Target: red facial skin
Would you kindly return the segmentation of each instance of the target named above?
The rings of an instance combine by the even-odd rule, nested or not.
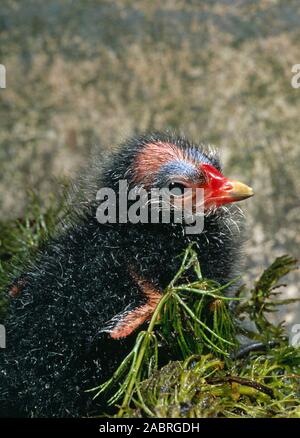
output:
[[[178,160],[183,160],[189,162],[196,167],[199,166],[205,177],[205,183],[199,183],[191,182],[184,178],[174,178],[176,181],[181,183],[188,188],[204,188],[204,209],[206,210],[245,199],[253,195],[252,189],[244,184],[237,181],[230,180],[226,178],[213,166],[209,164],[200,164],[191,158],[182,150],[172,143],[158,141],[146,145],[136,157],[133,168],[133,175],[134,181],[138,183],[142,182],[146,188],[151,187],[155,173],[165,164],[171,161]],[[182,202],[179,198],[177,202]]]
[[[237,181],[231,180],[227,178],[219,171],[213,166],[209,164],[202,164],[201,169],[207,179],[202,187],[204,190],[204,196],[205,208],[218,207],[230,203],[242,200],[247,198],[253,195],[252,189],[244,184]]]

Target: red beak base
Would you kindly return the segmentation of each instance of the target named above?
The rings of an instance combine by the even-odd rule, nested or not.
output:
[[[235,202],[243,200],[248,198],[254,195],[252,188],[241,182],[228,179],[220,172],[213,166],[208,164],[203,164],[202,169],[206,175],[207,181],[204,187],[205,193],[204,191],[205,208],[209,208],[218,207],[226,204]]]

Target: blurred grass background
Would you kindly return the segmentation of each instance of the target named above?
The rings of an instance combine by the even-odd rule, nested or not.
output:
[[[23,215],[28,201],[27,192],[34,188],[47,206],[51,194],[57,190],[57,180],[75,177],[93,149],[106,149],[137,132],[154,129],[172,129],[183,132],[194,140],[212,143],[220,147],[227,175],[241,179],[254,187],[257,196],[243,204],[248,221],[249,238],[246,249],[246,279],[254,276],[279,255],[286,253],[299,257],[300,229],[300,149],[299,142],[300,90],[291,87],[292,66],[300,62],[300,4],[298,0],[205,0],[134,1],[130,0],[54,0],[47,2],[40,0],[2,0],[0,14],[0,62],[7,67],[7,89],[0,89],[0,210],[2,223]],[[299,273],[290,278],[287,297],[299,296]],[[294,306],[286,316],[288,322],[300,320]]]

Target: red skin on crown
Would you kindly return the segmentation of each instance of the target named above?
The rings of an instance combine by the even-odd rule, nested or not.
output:
[[[186,158],[182,150],[175,145],[171,143],[167,143],[158,141],[154,143],[150,143],[145,146],[142,151],[138,153],[136,158],[134,162],[134,181],[139,182],[143,181],[146,187],[151,183],[153,176],[162,166],[171,161],[178,160],[185,160]]]

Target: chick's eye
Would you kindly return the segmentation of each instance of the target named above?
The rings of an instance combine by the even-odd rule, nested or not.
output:
[[[171,191],[173,196],[179,196],[183,195],[184,191],[186,188],[186,187],[183,183],[177,182],[171,182],[168,187],[169,191]]]

